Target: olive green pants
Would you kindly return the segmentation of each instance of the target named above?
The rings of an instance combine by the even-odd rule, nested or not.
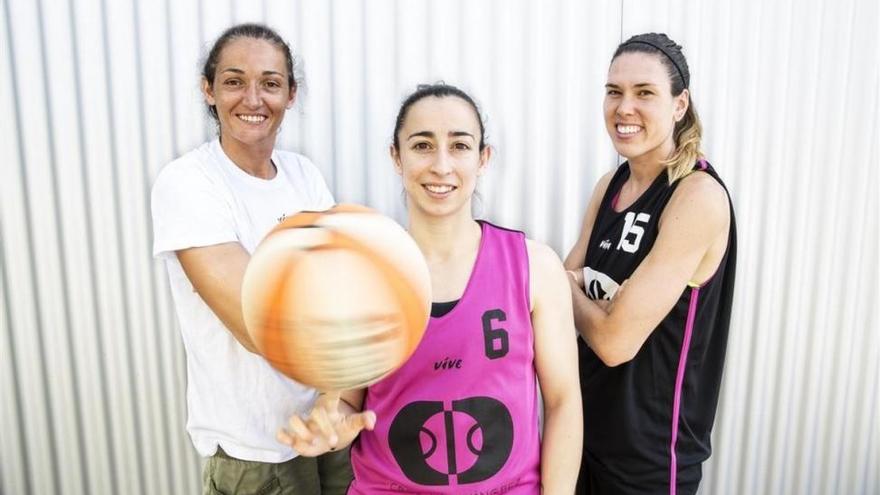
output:
[[[239,460],[231,457],[218,447],[217,453],[208,459],[203,472],[203,495],[344,495],[353,478],[348,448],[313,458],[299,456],[283,463],[278,464]]]

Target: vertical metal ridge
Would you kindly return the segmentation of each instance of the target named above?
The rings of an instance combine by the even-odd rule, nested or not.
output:
[[[457,51],[456,56],[458,61],[463,61],[467,60],[467,49],[465,46],[465,37],[462,33],[468,15],[466,14],[474,15],[473,12],[469,12],[462,8],[462,0],[457,0],[457,4],[455,6],[455,10],[458,15],[456,17],[456,22],[459,27],[458,35],[459,41],[457,44]],[[466,81],[471,81],[471,75],[468,70],[468,64],[460,64],[459,81],[462,85]],[[474,83],[469,83],[468,86],[473,87]]]
[[[199,56],[206,59],[209,54],[210,44],[206,38],[207,34],[205,29],[203,0],[196,0],[198,25],[197,28],[199,35],[200,45]],[[202,120],[204,133],[205,136],[209,136],[211,132],[211,125],[208,118],[203,118]],[[219,135],[219,123],[218,125],[218,137]],[[199,65],[197,61],[197,66]]]
[[[847,421],[840,421],[836,428],[829,427],[827,444],[831,446],[837,443],[837,450],[831,460],[837,468],[830,471],[829,475],[831,479],[825,485],[833,487],[835,493],[842,493],[840,484],[845,484],[845,479],[842,475],[845,467],[843,463],[845,456],[844,445],[850,443],[846,436]],[[849,350],[841,357],[846,360],[842,365],[845,370],[846,381],[856,380],[857,387],[859,382],[854,367],[854,361],[853,357],[857,355],[859,345],[854,338],[848,342]],[[857,53],[856,38],[857,27],[856,22],[856,9],[853,4],[849,13],[847,49],[846,53],[851,54]],[[842,398],[843,410],[840,417],[845,418],[853,416],[858,419],[858,412],[846,414],[854,404],[850,401],[851,395],[851,387],[844,386]],[[850,247],[850,252],[856,255],[850,259],[859,260],[864,242],[860,242]],[[845,75],[847,81],[851,80],[852,70],[852,55],[846,57],[846,70],[841,72]],[[847,108],[847,104],[851,99],[851,93],[843,91],[841,97],[843,101],[840,107],[842,112]],[[841,327],[847,328],[842,324],[846,323],[847,315],[842,311],[839,316]],[[866,185],[867,181],[858,181],[858,176],[854,174],[849,176],[857,184]],[[850,231],[859,227],[847,222],[844,232]],[[847,308],[846,294],[841,294],[842,308]],[[863,191],[852,191],[860,197]],[[847,342],[838,342],[841,347],[846,346]],[[835,442],[835,438],[840,439],[839,443]],[[858,333],[854,333],[854,337],[858,337]]]
[[[295,98],[294,109],[298,112],[298,116],[302,118],[306,113],[304,101],[307,91],[307,76],[305,72],[305,62],[302,56],[302,47],[304,43],[302,36],[303,28],[303,21],[302,6],[300,1],[296,1],[293,8],[294,16],[293,22],[295,30],[295,40],[299,43],[290,46],[291,54],[293,58],[294,79],[298,86]],[[306,141],[305,125],[301,125],[302,119],[296,127],[296,139],[298,147],[301,149]],[[302,74],[297,81],[297,73]]]
[[[512,20],[514,25],[519,25],[524,35],[525,40],[523,46],[525,52],[524,56],[527,60],[531,55],[530,42],[534,42],[534,29],[530,29],[529,21],[532,20],[532,13],[529,9],[535,4],[527,1],[522,8],[527,9],[520,18]],[[522,136],[530,136],[528,124],[534,121],[534,106],[531,98],[527,97],[523,100],[522,111],[522,121],[515,125],[523,130]],[[519,185],[518,194],[524,204],[528,204],[529,192],[531,188],[529,177],[523,177]],[[521,217],[520,225],[514,227],[526,232],[535,232],[532,215],[526,213]],[[528,164],[534,163],[534,153],[529,146],[523,146],[522,151],[522,162]],[[529,67],[524,63],[518,72],[527,87],[531,85]],[[528,169],[521,170],[521,175],[528,173]]]
[[[361,73],[363,80],[360,86],[363,102],[361,107],[362,113],[362,122],[363,128],[361,134],[363,150],[369,150],[369,104],[370,100],[367,94],[367,90],[368,86],[367,82],[369,78],[367,49],[368,41],[366,18],[367,4],[367,0],[361,0],[361,57],[362,61],[361,68]],[[371,192],[373,188],[369,169],[363,175],[363,196],[365,204],[374,204]],[[369,160],[365,160],[365,164],[369,164]]]
[[[180,153],[178,140],[177,117],[178,111],[176,106],[174,81],[176,76],[175,71],[174,56],[172,48],[174,44],[174,32],[172,28],[171,0],[164,0],[166,17],[165,21],[166,35],[167,33],[166,54],[169,62],[167,83],[168,82],[170,117],[169,125],[171,138],[171,144],[174,158]]]
[[[88,191],[91,180],[87,165],[88,159],[86,151],[85,132],[86,127],[83,118],[83,101],[80,68],[78,34],[74,4],[74,0],[68,0],[69,9],[71,13],[69,17],[72,49],[73,56],[74,84],[76,95],[75,105],[78,124],[77,133],[80,151],[80,172],[85,190],[83,195],[86,229],[85,241],[89,267],[89,284],[93,290],[91,310],[94,316],[95,332],[96,343],[102,357],[108,354],[103,334],[105,330],[100,317],[101,311],[101,302],[98,296],[96,267],[94,243],[95,231],[93,220],[94,209]],[[115,451],[112,440],[112,431],[107,420],[104,425],[110,483],[115,493],[122,493],[116,472],[117,468]],[[101,407],[105,417],[110,418],[109,404],[106,399],[109,395],[106,377],[105,359],[97,359],[95,364],[98,368],[100,391],[102,399]]]
[[[563,78],[551,78],[548,85],[553,96],[549,107],[553,109],[549,125],[549,135],[554,136],[561,135],[560,129],[565,129],[560,123],[565,113],[559,110],[562,106],[558,98],[564,90]],[[562,233],[564,228],[560,222],[547,222],[545,234],[546,238],[545,242],[552,246],[562,244]],[[546,184],[550,191],[562,191],[565,182],[563,178],[564,170],[557,169],[555,173],[550,173]],[[561,33],[571,34],[564,22],[558,22],[563,18],[556,9],[548,9],[547,14],[550,24],[559,26],[557,36]],[[549,158],[548,163],[555,164],[561,163],[560,159],[562,155],[560,146],[549,146],[545,156]],[[559,59],[555,59],[554,64],[554,69],[561,72]],[[550,192],[547,197],[551,200],[555,195]]]
[[[329,4],[328,24],[329,54],[330,60],[328,65],[329,69],[329,97],[330,131],[328,134],[330,139],[330,143],[331,168],[333,180],[332,188],[334,199],[338,196],[340,188],[338,154],[336,150],[337,140],[337,115],[338,107],[337,103],[336,72],[336,44],[334,41],[334,26],[336,15],[335,8],[336,2],[331,1]]]
[[[145,239],[151,239],[153,232],[150,199],[150,187],[149,158],[146,149],[148,142],[146,116],[146,106],[144,100],[143,73],[143,61],[139,6],[140,0],[133,0],[132,7],[132,19],[133,25],[135,69],[139,132],[140,138],[140,146],[142,186],[144,190],[144,211],[146,215],[146,226]],[[159,424],[161,437],[158,441],[166,459],[171,459],[171,454],[169,442],[169,430],[164,414],[161,414],[161,405],[157,405],[155,409],[160,410],[160,416],[156,419]],[[153,296],[153,306],[158,299],[159,295],[153,271],[151,268],[147,273],[146,282],[148,286],[148,293]],[[165,389],[160,370],[153,370],[157,381],[156,385],[162,398],[166,397]],[[165,478],[167,493],[173,493],[173,476],[166,472]],[[154,348],[158,351],[161,347],[161,340],[158,332],[151,332]],[[161,355],[156,359],[157,363],[161,362]],[[173,93],[168,95],[173,99]],[[160,449],[156,448],[157,455]],[[147,249],[151,253],[153,249]],[[152,415],[148,410],[148,415]]]
[[[0,284],[2,284],[3,303],[7,309],[4,319],[7,331],[3,332],[7,335],[12,372],[12,381],[15,404],[18,442],[20,458],[24,469],[22,478],[24,485],[25,493],[32,493],[31,475],[33,474],[33,467],[30,462],[30,458],[26,432],[21,386],[17,375],[19,367],[15,343],[15,334],[12,330],[12,314],[13,308],[9,295],[9,283],[7,279],[8,272],[5,251],[5,242],[0,238],[0,266],[2,270],[0,274]],[[21,130],[20,112],[18,105],[18,91],[15,58],[13,48],[11,28],[11,19],[7,0],[1,0],[3,12],[3,21],[5,25],[6,45],[9,52],[10,78],[12,89],[13,99],[15,103],[14,114],[16,128]],[[19,157],[24,161],[24,149],[21,133],[17,133],[15,141]],[[3,231],[3,214],[0,210],[0,235]],[[0,479],[0,490],[4,486]]]
[[[835,219],[842,208],[841,191],[845,191],[844,178],[833,174],[827,177],[823,184],[822,190],[827,194],[827,198],[823,203],[818,223],[825,226],[823,236],[819,236],[816,246],[819,253],[832,252],[830,239],[836,239],[843,228]],[[809,466],[822,465],[827,453],[824,447],[830,447],[832,426],[825,426],[833,412],[824,402],[815,404],[819,414],[803,420],[812,433],[812,443],[808,451]],[[817,270],[820,281],[828,275],[830,284],[817,284],[812,293],[817,308],[828,307],[832,309],[819,312],[821,317],[813,320],[816,327],[833,325],[836,316],[833,310],[840,302],[841,294],[831,294],[829,298],[826,291],[835,285],[834,268],[820,265]],[[834,370],[837,358],[836,352],[840,345],[839,342],[831,342],[825,352],[821,352],[818,365],[820,370]],[[817,469],[810,469],[806,485],[812,490],[821,490],[823,483],[833,474]],[[819,377],[816,383],[810,384],[817,390],[817,396],[823,392],[833,393],[833,377]],[[823,137],[826,142],[830,142],[828,134],[839,134],[841,143],[845,143],[843,127],[837,129],[828,129]],[[839,98],[844,102],[828,114],[834,115],[846,106],[846,101],[850,95],[844,90]],[[836,61],[844,67],[842,73],[847,74],[851,57]],[[827,22],[819,31],[819,38],[824,39],[829,35]],[[815,344],[820,345],[821,341]]]
[[[107,90],[108,120],[108,129],[111,163],[112,202],[115,206],[114,219],[114,226],[117,234],[116,239],[116,248],[120,266],[119,274],[123,320],[126,332],[131,329],[131,320],[129,302],[128,282],[125,271],[126,261],[125,247],[122,237],[123,231],[120,218],[122,209],[119,197],[119,179],[115,162],[118,158],[117,140],[115,119],[115,107],[113,99],[113,80],[112,76],[113,64],[109,42],[109,32],[107,16],[107,0],[99,0],[101,13],[101,35],[104,55],[106,59],[104,66],[104,77]],[[129,400],[131,404],[133,425],[135,430],[134,437],[138,438],[142,432],[141,421],[134,394],[130,394]],[[129,366],[126,371],[128,385],[131,392],[136,390],[133,372]],[[134,448],[136,466],[144,466],[143,454],[140,448]],[[124,347],[128,360],[133,354],[131,339],[124,338]],[[132,475],[136,479],[138,488],[143,486],[142,472],[136,469]]]
[[[53,223],[58,245],[59,269],[62,291],[61,303],[64,321],[68,327],[62,332],[66,349],[73,349],[70,333],[71,317],[69,294],[71,290],[68,274],[67,246],[62,225],[63,217],[59,206],[61,189],[57,169],[56,139],[55,135],[53,102],[48,83],[44,83],[43,90],[46,107],[47,134],[49,142],[47,148],[49,156],[48,164],[51,177]],[[77,430],[72,432],[78,453],[83,463],[88,464],[90,459],[82,437],[85,428],[81,411],[82,403],[80,390],[81,382],[79,378],[77,352],[69,352],[70,360],[68,364],[74,401],[73,407],[67,408],[73,415]],[[44,23],[43,0],[36,2],[40,42],[40,62],[47,82],[49,81],[48,59],[46,48],[48,41]],[[82,494],[89,493],[90,482],[88,469],[80,469]],[[57,477],[59,468],[53,466]],[[61,477],[57,478],[61,486]]]
[[[164,0],[165,11],[166,49],[166,56],[168,60],[168,79],[167,77],[169,100],[169,125],[171,140],[172,159],[177,157],[182,151],[178,139],[178,128],[177,124],[178,112],[175,95],[176,67],[173,48],[175,39],[175,33],[173,29],[171,0]],[[173,354],[164,352],[160,359],[164,360],[161,383],[163,401],[172,398],[182,398],[185,404],[185,395],[176,394],[170,395],[165,385],[169,375],[173,384],[174,377]],[[175,308],[167,285],[163,285],[161,293],[157,295],[156,302],[165,297],[170,316],[174,316]],[[170,417],[168,405],[166,403],[163,408],[164,421],[169,435],[167,443],[170,449],[172,442],[170,432],[176,430],[170,423],[173,419],[177,419],[176,415]],[[188,471],[182,462],[181,466],[172,466],[170,477],[179,475],[181,479],[175,479],[175,486],[182,486]],[[163,324],[157,321],[158,327],[170,330],[174,330],[173,319]],[[149,208],[149,219],[152,231],[152,212]],[[156,277],[155,272],[151,272],[151,277]],[[160,332],[156,332],[158,340]],[[149,251],[152,255],[152,246]],[[164,261],[162,267],[164,272]],[[158,349],[164,350],[162,346]],[[167,274],[163,274],[167,279]],[[168,459],[173,459],[169,455]]]
[[[734,404],[742,400],[746,403],[744,407],[748,407],[749,385],[752,378],[750,372],[732,369],[740,362],[728,361],[724,369],[725,379],[723,383],[722,394],[726,399],[721,405],[728,403]],[[732,456],[730,464],[721,472],[725,475],[716,477],[715,482],[720,492],[736,493],[746,491],[741,486],[741,480],[749,480],[748,466],[742,456]],[[741,319],[744,327],[756,329],[757,315],[745,312],[744,308],[753,307],[758,298],[744,288],[745,277],[738,275],[738,282],[735,295],[731,325]],[[718,416],[725,419],[726,435],[725,439],[739,451],[747,448],[748,434],[739,427],[739,423],[745,423],[738,414],[729,418],[722,408]],[[738,341],[732,331],[728,346],[728,360],[735,356],[730,355],[731,347],[738,346],[733,350],[739,350],[742,354],[751,355],[752,350],[751,345],[752,335],[747,334],[740,337]],[[741,222],[747,218],[748,209],[744,207],[747,196],[741,187],[743,193],[738,197],[733,198],[734,208],[738,210]],[[733,167],[733,180],[738,184],[744,183],[748,178],[748,171],[743,167]],[[742,238],[746,231],[741,223],[740,234],[740,246],[739,271],[743,271],[745,246]],[[726,137],[731,141],[739,140],[742,133],[738,127],[730,126]],[[729,36],[729,45],[734,46],[738,41],[735,29],[731,29]],[[748,53],[749,45],[745,44],[742,49]],[[744,85],[749,85],[750,81],[744,77]],[[734,63],[728,60],[728,67]],[[713,455],[718,456],[717,450]]]
[[[428,81],[419,81],[417,84],[438,82],[435,80],[436,75],[431,72],[435,69],[435,61],[433,56],[433,52],[431,48],[433,44],[431,40],[435,39],[433,25],[431,21],[432,2],[425,2],[425,7],[427,14],[423,20],[425,24],[424,34],[425,38],[425,48],[426,46],[425,57],[426,61],[425,64]],[[445,81],[443,82],[450,83],[450,81]]]
[[[865,350],[865,361],[871,365],[872,370],[868,373],[865,382],[869,398],[867,402],[869,409],[865,412],[869,429],[864,435],[867,440],[867,452],[862,461],[861,476],[854,481],[855,493],[865,494],[876,493],[880,479],[876,469],[872,469],[880,459],[880,439],[878,423],[875,418],[880,417],[880,359],[880,338],[874,333],[873,346]],[[879,263],[876,256],[878,249],[878,225],[874,223],[862,241],[864,247],[862,251],[873,263],[869,263],[870,271],[863,272],[864,280],[869,284],[868,288],[869,294],[865,295],[864,334],[868,335],[878,327],[878,316],[880,312],[876,304],[880,283],[875,277]],[[880,148],[880,110],[880,99],[875,91],[873,104],[870,138],[866,156],[875,158]],[[877,168],[869,166],[866,173],[867,179],[864,183],[869,212],[877,213],[878,197],[872,190],[877,185]],[[875,89],[880,87],[880,71],[876,67],[872,83]]]
[[[871,452],[869,451],[867,458],[863,460],[862,475],[861,480],[855,480],[861,487],[856,493],[869,493],[867,484],[871,483],[872,478],[871,473],[876,473],[876,469],[872,469],[871,458]],[[871,395],[868,401],[870,409],[868,417],[877,418],[880,413],[878,410],[878,402],[880,402],[880,397],[878,397],[878,386],[870,387],[869,385]],[[869,439],[877,437],[878,421],[869,421],[868,431],[866,435]],[[875,369],[880,368],[880,364],[875,360],[874,365]],[[880,374],[880,372],[875,372],[875,380]],[[875,446],[874,454],[876,455],[877,448]],[[869,440],[869,449],[871,444]],[[874,483],[877,483],[875,478]]]
[[[809,322],[807,332],[816,320],[818,305],[813,302],[822,299],[817,295],[820,291],[814,286],[813,290],[803,290],[801,307],[806,306],[805,312],[806,314],[805,321]],[[788,426],[792,431],[797,443],[808,443],[811,439],[811,434],[803,434],[810,429],[806,419],[796,411],[792,411],[792,424]],[[796,474],[804,465],[811,465],[813,461],[811,460],[816,448],[814,443],[807,448],[796,449],[792,463],[792,472]],[[817,81],[811,89],[809,96],[812,101],[817,101],[822,91],[820,81],[823,68],[821,64],[816,64],[811,80]],[[810,491],[810,478],[805,480],[795,475],[791,481],[791,488],[796,492]],[[809,397],[809,390],[814,384],[805,379],[796,385],[798,390],[796,394],[800,398]],[[814,353],[815,339],[808,339],[804,347],[804,360],[801,366],[809,366],[809,357]],[[819,140],[810,140],[806,145],[806,155],[816,155]],[[815,179],[807,182],[806,190],[808,195],[813,191]],[[820,16],[826,16],[825,8],[828,2],[820,1]],[[810,110],[814,117],[818,114],[819,110],[811,105]],[[810,253],[808,261],[816,258],[815,253]],[[818,45],[822,46],[822,40],[820,31]],[[800,376],[809,376],[809,369],[806,372]],[[797,371],[804,371],[803,368]]]
[[[500,53],[498,38],[500,37],[498,33],[501,29],[499,20],[495,19],[496,22],[491,23],[488,29],[491,30],[486,46],[490,54],[488,64],[489,87],[495,88],[497,81],[501,79],[500,57],[494,55]],[[492,194],[485,203],[487,210],[493,212],[497,212],[501,210],[501,194]],[[497,167],[495,171],[497,175],[497,184],[501,185],[506,183],[506,177],[508,173],[507,167]],[[493,95],[497,115],[499,120],[505,115],[502,104],[503,98]],[[505,136],[503,129],[498,129],[498,142],[499,148],[503,143]],[[490,9],[497,9],[499,5],[499,0],[493,0]],[[496,222],[501,223],[499,217],[495,219]]]
[[[786,405],[791,403],[794,385],[776,382],[778,388],[769,399],[772,411],[776,412],[773,417],[778,418],[785,413],[787,421],[770,420],[769,443],[764,459],[769,471],[783,474],[777,477],[769,476],[762,481],[760,490],[769,493],[781,493],[784,488],[780,482],[786,478],[784,473],[790,468],[785,455],[779,456],[772,442],[777,441],[787,442],[792,434],[792,425],[796,422],[793,417],[794,409]],[[785,377],[787,368],[795,366],[791,359],[781,358],[776,361],[775,366],[767,366],[777,377]],[[790,256],[782,267],[783,280],[790,281],[800,267],[794,265],[797,261],[797,256]],[[780,227],[788,239],[796,239],[804,222],[794,220]],[[779,296],[778,307],[783,311],[791,306],[800,294],[783,291]],[[785,41],[789,47],[795,45],[797,32],[794,23],[790,21]],[[779,349],[785,349],[789,336],[782,330],[773,340]],[[796,180],[785,193],[796,198],[807,196],[800,189]],[[785,89],[784,94],[789,95],[793,77],[790,70],[786,70],[783,83]],[[792,3],[787,10],[788,19],[796,19],[796,4]],[[795,62],[794,56],[786,60],[786,69],[790,69]],[[779,321],[774,325],[778,328],[786,328],[785,322]],[[786,97],[784,103],[787,107],[791,104]],[[785,157],[785,150],[780,153]]]
[[[400,43],[395,42],[393,50],[393,73],[395,84],[395,95],[397,99],[400,99],[400,88],[399,86],[401,70],[400,65]],[[405,0],[395,0],[395,5],[392,14],[393,18],[391,23],[394,27],[393,31],[396,41],[397,35],[400,31],[400,3]]]
[[[32,471],[26,438],[25,423],[21,387],[17,376],[18,364],[15,342],[15,334],[12,330],[12,313],[13,307],[9,298],[9,283],[7,279],[7,266],[4,242],[0,242],[0,287],[2,287],[3,303],[7,309],[4,316],[4,324],[8,330],[3,332],[7,337],[10,359],[10,364],[14,375],[11,380],[13,385],[14,403],[16,414],[16,422],[18,426],[16,433],[20,450],[12,453],[19,455],[25,470],[23,474],[25,493],[33,493],[29,475]],[[0,232],[3,232],[2,222],[3,218],[0,214]],[[4,485],[0,479],[0,492]],[[4,5],[4,11],[6,8],[6,1],[2,0]],[[12,81],[16,80],[13,73]],[[7,34],[8,32],[8,20],[7,21]],[[8,11],[5,16],[8,19]],[[0,469],[0,475],[4,471]]]
[[[16,137],[20,160],[23,209],[26,222],[25,237],[29,252],[27,263],[33,286],[33,298],[35,322],[37,327],[35,332],[39,354],[41,377],[43,384],[41,394],[46,406],[46,417],[47,421],[46,430],[48,441],[53,450],[50,454],[55,461],[51,467],[52,477],[50,481],[53,492],[57,492],[58,482],[60,478],[58,471],[59,460],[55,448],[57,435],[52,418],[53,414],[53,404],[47,381],[47,371],[43,333],[44,326],[42,312],[42,306],[39,299],[39,285],[33,252],[34,247],[33,218],[30,205],[30,195],[28,189],[28,161],[25,150],[22,133],[20,131]],[[9,54],[12,73],[11,81],[12,89],[14,95],[13,114],[15,126],[19,130],[23,129],[22,124],[20,103],[18,98],[19,92],[15,70],[16,66],[15,46],[8,4],[5,0],[3,4],[7,23],[6,29]],[[41,474],[34,472],[31,463],[25,462],[29,469],[29,476],[37,477]],[[30,488],[30,479],[26,482]]]

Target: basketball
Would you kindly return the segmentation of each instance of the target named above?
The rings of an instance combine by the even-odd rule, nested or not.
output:
[[[248,264],[242,286],[242,307],[245,324],[256,347],[273,367],[294,380],[322,391],[335,391],[365,387],[383,378],[403,364],[420,342],[429,318],[431,301],[431,285],[427,265],[414,240],[395,221],[368,208],[356,205],[339,205],[325,212],[303,212],[284,220],[263,239]]]

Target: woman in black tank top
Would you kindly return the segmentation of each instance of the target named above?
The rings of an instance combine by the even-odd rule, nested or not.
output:
[[[580,494],[694,494],[701,478],[701,463],[709,457],[711,429],[717,404],[728,331],[735,269],[735,222],[727,190],[700,150],[701,125],[690,96],[688,66],[679,46],[662,34],[635,35],[616,49],[608,74],[604,110],[606,128],[616,149],[627,161],[600,179],[586,212],[580,237],[565,261],[570,274],[576,324],[579,332],[580,373],[584,411],[584,452],[578,486]]]

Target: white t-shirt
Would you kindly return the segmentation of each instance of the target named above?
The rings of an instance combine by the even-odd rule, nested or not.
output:
[[[315,390],[290,380],[276,371],[261,357],[243,348],[194,289],[174,251],[237,241],[251,254],[262,239],[282,218],[303,210],[325,210],[335,203],[319,171],[309,159],[295,153],[275,150],[271,156],[278,172],[274,178],[265,180],[247,174],[228,159],[216,138],[163,167],[152,188],[152,211],[154,236],[153,255],[165,261],[187,356],[187,428],[196,449],[202,456],[213,456],[219,444],[229,455],[239,459],[274,463],[283,462],[297,456],[296,452],[275,440],[276,431],[286,424],[291,414],[309,412],[317,395]]]

